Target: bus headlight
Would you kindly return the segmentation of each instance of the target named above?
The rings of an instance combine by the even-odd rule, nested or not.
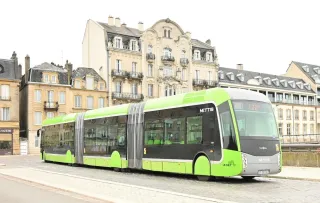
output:
[[[247,166],[247,159],[246,155],[242,153],[242,158],[243,168],[244,170]]]

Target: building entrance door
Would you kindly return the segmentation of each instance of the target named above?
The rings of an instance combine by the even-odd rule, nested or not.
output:
[[[13,153],[13,148],[12,135],[10,134],[0,134],[0,155],[12,155]]]

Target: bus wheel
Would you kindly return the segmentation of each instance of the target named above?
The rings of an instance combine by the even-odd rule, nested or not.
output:
[[[255,178],[255,176],[242,176],[243,179],[247,180],[251,180]]]
[[[197,179],[200,181],[207,181],[211,180],[211,177],[209,176],[199,176],[198,174]]]

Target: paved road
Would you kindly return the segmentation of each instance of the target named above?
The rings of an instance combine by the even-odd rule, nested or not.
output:
[[[261,178],[251,181],[245,181],[240,178],[229,178],[208,182],[200,182],[191,177],[171,175],[154,174],[137,172],[130,173],[116,172],[110,170],[84,167],[74,167],[65,165],[49,163],[45,163],[41,161],[39,156],[26,156],[24,157],[0,157],[0,163],[5,163],[7,166],[1,166],[6,168],[15,167],[31,167],[51,171],[70,174],[97,179],[113,181],[141,186],[149,187],[194,195],[231,201],[248,203],[253,202],[291,202],[319,202],[320,196],[319,190],[320,186],[320,182],[266,178]]]
[[[59,190],[27,182],[6,177],[0,175],[0,202],[7,203],[21,203],[25,202],[40,203],[52,203],[63,202],[70,203],[84,203],[103,202],[101,201],[95,200],[91,198],[81,196],[76,194],[63,191],[59,191]]]

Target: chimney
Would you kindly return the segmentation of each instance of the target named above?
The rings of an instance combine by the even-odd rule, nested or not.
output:
[[[115,19],[115,25],[116,27],[120,27],[120,18],[118,17],[116,18]]]
[[[211,40],[209,38],[207,41],[206,39],[206,44],[207,44],[211,46]]]
[[[126,27],[126,25],[127,24],[123,23],[122,22],[121,27]]]
[[[73,65],[72,64],[67,61],[69,60],[67,60],[65,65],[65,69],[67,69],[67,75],[68,81],[68,85],[72,85],[71,84],[72,71]]]
[[[187,31],[185,34],[190,40],[191,38],[191,33]]]
[[[143,30],[144,32],[144,26],[142,22],[139,22],[138,25],[138,30],[142,32]]]
[[[239,70],[243,70],[243,64],[237,64],[237,69]]]
[[[114,18],[111,16],[109,16],[108,19],[108,25],[113,26],[114,26]]]
[[[29,79],[29,75],[30,63],[30,57],[27,55],[25,58],[25,84],[27,84]]]

